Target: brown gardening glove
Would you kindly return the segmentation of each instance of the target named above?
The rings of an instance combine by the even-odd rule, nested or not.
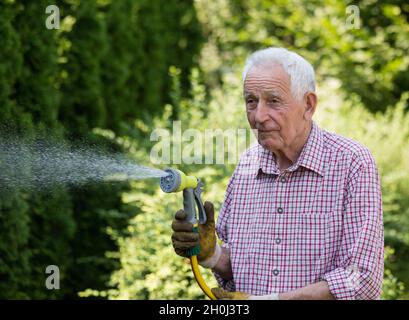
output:
[[[200,244],[200,252],[198,256],[198,261],[201,262],[213,256],[216,244],[215,224],[214,217],[214,207],[212,203],[207,200],[204,204],[207,220],[205,224],[199,224],[198,228],[199,230],[199,234],[193,232],[193,225],[185,220],[187,216],[183,209],[176,212],[175,217],[172,223],[172,228],[173,232],[172,237],[172,242],[175,252],[182,257],[187,257],[186,250]]]
[[[248,299],[250,295],[246,293],[242,292],[230,292],[225,290],[221,288],[212,288],[211,290],[214,295],[215,295],[217,299],[224,300],[246,300]]]

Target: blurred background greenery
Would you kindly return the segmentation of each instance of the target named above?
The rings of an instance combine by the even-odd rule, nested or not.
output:
[[[279,0],[117,0],[57,0],[61,18],[60,30],[49,30],[45,27],[47,0],[0,0],[0,125],[29,139],[51,131],[55,137],[96,144],[111,151],[128,153],[141,164],[150,165],[149,154],[155,142],[149,140],[154,128],[172,129],[172,120],[180,120],[183,128],[210,129],[246,128],[244,105],[241,98],[241,72],[246,56],[254,50],[269,46],[282,46],[296,51],[312,63],[316,70],[318,86],[319,105],[315,119],[321,127],[355,139],[368,146],[375,156],[382,178],[386,251],[383,299],[409,299],[409,293],[409,81],[409,25],[409,5],[407,1]],[[85,298],[136,299],[204,299],[194,280],[188,263],[174,254],[170,240],[172,215],[182,204],[181,196],[161,193],[156,180],[129,183],[90,185],[80,188],[69,186],[46,193],[34,193],[10,187],[1,182],[0,203],[0,298],[35,299]],[[233,165],[182,165],[178,168],[203,178],[205,185],[203,198],[214,202],[219,210]],[[44,285],[46,265],[59,265],[61,274],[61,290],[47,290]],[[347,24],[349,4],[359,7],[359,28],[355,29]],[[203,272],[210,286],[217,284],[209,272]]]

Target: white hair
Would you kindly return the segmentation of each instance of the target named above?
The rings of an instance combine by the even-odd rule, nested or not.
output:
[[[257,66],[271,64],[280,64],[290,77],[291,85],[291,92],[294,98],[301,100],[304,94],[309,91],[315,92],[315,79],[314,70],[311,64],[299,55],[284,48],[272,47],[256,51],[247,58],[243,72],[243,82],[245,81],[247,74],[253,66]]]

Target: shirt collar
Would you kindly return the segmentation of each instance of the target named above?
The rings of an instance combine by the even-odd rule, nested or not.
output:
[[[301,166],[313,171],[322,176],[324,172],[324,162],[323,158],[324,148],[323,134],[322,130],[318,127],[313,120],[311,130],[308,138],[296,162],[286,170],[292,172],[296,170]],[[255,173],[256,177],[260,171],[267,174],[274,174],[278,175],[280,173],[274,153],[264,148],[260,145],[258,145],[258,161],[259,165]]]

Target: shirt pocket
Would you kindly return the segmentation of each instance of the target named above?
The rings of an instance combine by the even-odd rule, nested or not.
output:
[[[295,233],[296,235],[296,261],[295,272],[299,279],[299,288],[316,282],[319,280],[321,272],[321,260],[324,254],[326,240],[330,213],[323,211],[316,211],[313,213],[305,213],[297,216],[295,225],[297,229]]]

